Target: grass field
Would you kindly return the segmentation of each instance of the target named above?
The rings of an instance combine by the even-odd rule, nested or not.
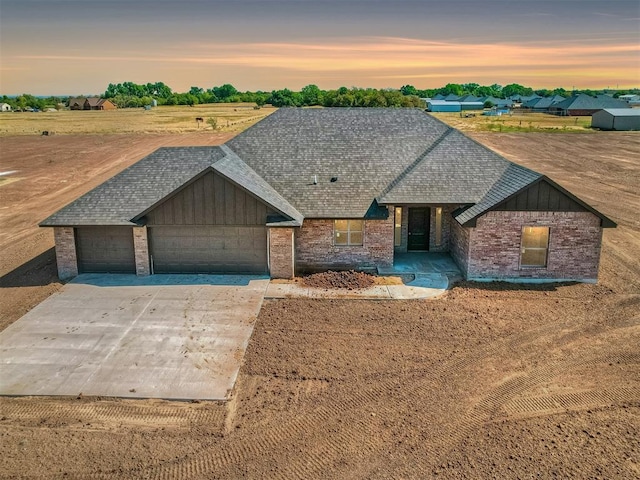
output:
[[[183,106],[161,106],[150,110],[138,109],[121,109],[110,111],[73,111],[4,113],[0,115],[0,135],[38,135],[45,131],[61,134],[161,133],[182,133],[214,130],[207,120],[215,119],[216,125],[215,130],[221,132],[239,132],[276,110],[272,107],[264,107],[258,110],[254,109],[254,104],[243,103],[217,104],[197,105],[193,107]],[[509,133],[514,132],[546,132],[550,133],[567,132],[591,132],[591,117],[561,117],[540,113],[518,113],[493,117],[477,114],[473,117],[465,117],[459,113],[440,112],[431,114],[454,127],[464,131]],[[203,122],[197,122],[195,118],[202,118]]]
[[[449,112],[430,113],[435,117],[460,130],[481,132],[485,131],[506,133],[515,132],[567,133],[572,132],[582,133],[591,132],[591,117],[563,117],[542,113],[516,113],[499,116],[484,116],[479,112],[473,117],[464,117],[465,113],[473,114],[474,112]]]
[[[223,132],[234,132],[242,130],[276,110],[271,107],[264,107],[258,110],[254,109],[254,104],[242,103],[232,104],[210,104],[193,106],[160,106],[147,111],[141,108],[106,111],[77,111],[37,112],[8,112],[0,115],[0,135],[27,135],[40,134],[44,131],[52,132],[56,134],[86,134],[137,133],[181,133],[214,130],[207,120],[212,118],[216,120],[216,130]],[[202,118],[203,122],[197,122],[195,118]]]

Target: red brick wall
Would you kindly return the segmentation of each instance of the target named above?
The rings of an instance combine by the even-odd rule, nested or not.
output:
[[[451,226],[450,233],[449,248],[450,246],[450,254],[460,269],[463,275],[467,275],[469,251],[469,238],[471,229],[467,227],[463,227],[454,219],[452,219],[450,225]]]
[[[75,241],[75,232],[73,227],[54,227],[54,232],[56,259],[57,263],[58,275],[59,279],[69,279],[78,275],[77,255]]]
[[[137,227],[133,227],[134,252],[136,268],[136,274],[139,276],[145,276],[150,275],[150,262],[148,244],[148,234],[146,226],[141,226]]]
[[[601,246],[602,232],[599,218],[590,212],[533,212],[493,211],[479,217],[475,228],[465,229],[469,231],[469,254],[467,278],[472,279],[488,278],[495,279],[548,279],[593,281],[597,279]],[[520,268],[521,235],[523,226],[546,226],[550,227],[547,266],[543,268]]]
[[[294,274],[293,241],[294,239],[294,233],[293,228],[279,228],[273,227],[269,229],[269,253],[270,275],[273,278],[293,278]]]
[[[389,266],[393,264],[394,241],[393,216],[391,213],[387,220],[365,220],[363,246],[334,246],[333,236],[334,232],[334,223],[332,219],[305,219],[303,224],[296,233],[295,245],[296,265],[296,270],[301,272],[318,271],[333,269],[372,269],[380,265]]]

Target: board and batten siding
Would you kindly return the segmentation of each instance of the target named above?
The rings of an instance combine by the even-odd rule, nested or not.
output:
[[[495,211],[548,211],[571,212],[586,212],[588,210],[577,202],[544,180],[536,183],[494,208]]]
[[[276,212],[271,208],[241,188],[214,172],[208,172],[146,214],[147,226],[176,225],[265,225],[268,215]]]

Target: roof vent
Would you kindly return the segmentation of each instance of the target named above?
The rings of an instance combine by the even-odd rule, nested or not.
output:
[[[313,184],[316,185],[317,185],[318,182],[317,175],[314,175],[313,180]]]
[[[334,183],[337,182],[338,178],[339,177],[331,177],[330,182]]]

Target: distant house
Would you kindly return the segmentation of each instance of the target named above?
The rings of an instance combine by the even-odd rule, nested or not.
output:
[[[465,95],[461,97],[460,97],[458,101],[463,102],[476,102],[480,101],[480,97],[479,97],[469,94],[470,95]]]
[[[535,99],[542,98],[540,95],[535,94],[527,96],[523,95],[513,95],[507,98],[512,101],[514,105],[514,107],[519,107],[523,104],[530,101]]]
[[[618,99],[627,102],[629,105],[634,106],[640,106],[640,95],[634,94],[625,94],[627,95],[622,95],[618,97]]]
[[[459,101],[460,99],[461,98],[457,95],[453,94],[449,94],[443,98],[446,101]]]
[[[592,127],[604,130],[633,131],[640,130],[640,109],[624,108],[619,109],[606,109],[598,111],[592,115]]]
[[[0,111],[3,112],[8,112],[12,111],[11,105],[10,105],[6,103],[2,103],[1,105],[0,103]]]
[[[571,97],[550,107],[548,112],[562,116],[590,116],[599,111],[605,109],[609,109],[632,108],[625,102],[606,95],[600,95],[593,97],[583,94]]]
[[[467,280],[559,281],[597,279],[603,228],[615,227],[615,223],[547,177],[508,160],[419,109],[357,108],[298,109],[282,108],[221,146],[195,147],[167,147],[157,150],[44,220],[40,226],[53,227],[59,276],[64,279],[85,272],[125,272],[143,275],[166,273],[255,273],[287,278],[303,272],[333,269],[365,269],[388,268],[407,251],[419,256],[432,252],[449,253]]]
[[[491,102],[495,107],[500,108],[512,108],[514,103],[512,99],[504,99],[491,96],[484,96],[486,97],[481,97],[476,101],[482,102],[483,106],[486,102]]]
[[[118,108],[110,100],[97,97],[87,97],[89,98],[81,97],[70,97],[69,100],[69,108],[72,110],[112,110]]]
[[[533,112],[548,112],[551,106],[556,104],[565,100],[565,97],[557,95],[552,97],[546,97],[536,98],[528,101],[522,104],[521,107],[523,110],[527,110]]]

